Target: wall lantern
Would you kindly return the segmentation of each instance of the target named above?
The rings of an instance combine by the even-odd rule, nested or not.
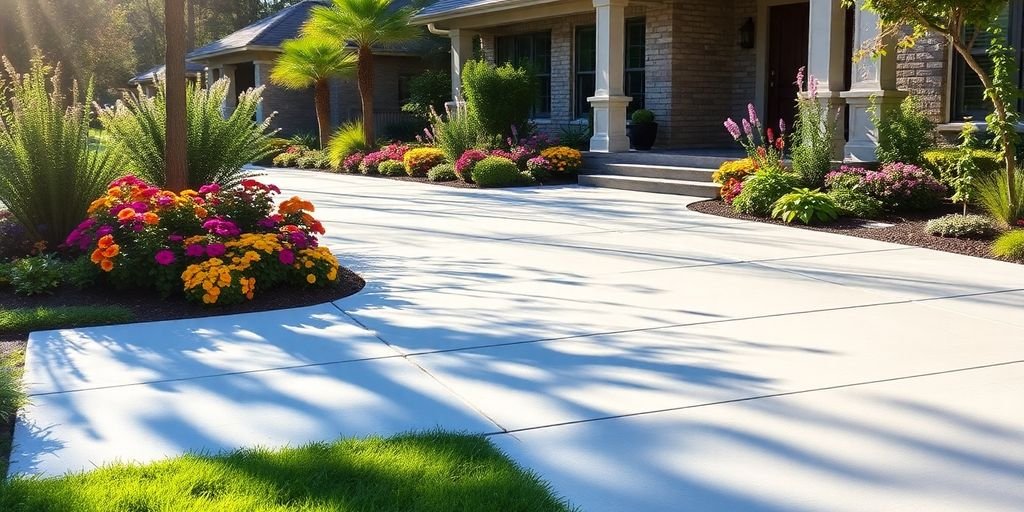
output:
[[[741,26],[739,31],[740,33],[740,47],[746,49],[751,49],[755,47],[755,24],[752,17],[748,17],[745,22]]]

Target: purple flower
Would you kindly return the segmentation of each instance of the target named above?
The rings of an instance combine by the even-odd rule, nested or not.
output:
[[[96,232],[97,238],[101,238],[105,236],[114,232],[114,228],[109,225],[103,225],[98,228]]]
[[[236,224],[230,221],[219,218],[212,218],[203,223],[203,228],[212,234],[223,237],[234,237],[239,235],[241,231]]]
[[[282,249],[278,254],[278,258],[281,263],[285,265],[289,265],[293,264],[295,259],[293,251],[286,249]]]
[[[296,248],[303,249],[308,247],[308,242],[305,233],[298,231],[294,231],[289,234],[289,240]]]
[[[172,235],[168,235],[168,241],[178,243],[184,240],[184,236],[176,234],[170,234]]]
[[[137,201],[130,204],[129,206],[138,213],[144,213],[148,210],[148,206],[145,202]]]
[[[780,134],[784,134],[786,131],[786,124],[784,120],[785,119],[780,118],[779,121],[779,128]]]
[[[219,243],[209,244],[206,248],[206,253],[209,257],[214,258],[219,257],[225,254],[226,250],[226,245]]]
[[[742,120],[743,131],[748,137],[752,136],[752,129],[751,125],[746,118]]]
[[[206,247],[201,244],[191,244],[186,247],[185,253],[188,257],[192,258],[196,258],[203,257],[206,253]]]
[[[804,75],[805,67],[801,66],[799,69],[797,74],[795,83],[797,86],[799,91],[803,91],[803,87]]]
[[[752,103],[748,103],[748,112],[750,124],[756,127],[760,128],[760,122],[755,108]]]
[[[161,196],[156,199],[157,205],[161,207],[166,207],[172,204],[175,201],[171,197],[167,196]]]
[[[810,99],[816,98],[817,94],[818,81],[813,75],[809,75],[808,80],[808,91]]]
[[[167,266],[175,262],[176,258],[174,252],[168,249],[164,249],[157,252],[154,257],[155,261],[159,264],[163,266]]]
[[[732,118],[728,118],[724,123],[724,125],[727,130],[734,139],[735,140],[739,140],[741,136],[740,128]]]

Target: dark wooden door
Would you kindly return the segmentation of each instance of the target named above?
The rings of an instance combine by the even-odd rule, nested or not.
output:
[[[770,126],[777,126],[779,118],[784,119],[788,127],[793,125],[797,89],[795,83],[799,68],[806,67],[808,58],[809,18],[809,3],[798,3],[774,6],[769,8],[768,56],[766,84],[766,123]]]

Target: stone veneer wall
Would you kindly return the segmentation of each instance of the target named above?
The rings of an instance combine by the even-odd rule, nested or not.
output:
[[[949,60],[947,45],[942,37],[930,34],[918,41],[914,48],[900,48],[897,53],[897,82],[900,89],[908,91],[917,98],[919,107],[936,123],[943,123],[949,121],[950,103],[948,81],[950,76],[948,68]]]
[[[266,84],[263,94],[263,109],[264,115],[268,116],[274,113],[271,129],[280,129],[279,136],[286,137],[300,133],[317,134],[317,125],[314,101],[314,96],[312,88],[300,90],[295,90],[283,88],[270,83],[269,76],[272,65],[268,64],[262,64],[258,67],[260,74],[260,83]]]

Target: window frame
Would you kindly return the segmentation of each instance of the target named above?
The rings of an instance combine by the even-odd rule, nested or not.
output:
[[[625,43],[623,47],[623,54],[624,62],[623,77],[624,95],[634,97],[627,109],[627,114],[631,114],[636,110],[645,108],[646,86],[646,17],[633,17],[625,19],[624,26]],[[589,39],[589,44],[594,45],[596,54],[596,24],[585,24],[574,27],[573,36],[573,95],[574,99],[573,114],[576,119],[588,117],[591,110],[586,98],[595,94],[592,89],[588,94],[581,89],[580,76],[595,76],[594,84],[596,88],[596,61],[594,71],[580,71],[581,32],[586,30],[595,36]],[[642,35],[642,44],[639,48],[641,53],[639,60],[642,66],[629,67],[630,35],[630,30],[639,30]],[[639,76],[640,92],[632,91],[629,87],[631,74]]]
[[[965,117],[971,116],[975,122],[983,122],[985,117],[991,112],[991,107],[987,105],[989,100],[983,100],[987,107],[984,111],[966,111],[964,105],[966,99],[965,86],[966,76],[973,75],[974,71],[969,68],[961,55],[956,50],[951,48],[950,103],[950,122],[962,122]],[[1018,74],[1016,78],[1018,88],[1024,87],[1024,0],[1009,0],[1009,17],[1008,22],[1009,28],[1005,33],[1009,46],[1016,49],[1018,65]],[[972,55],[985,56],[988,48],[983,46],[970,49]],[[1024,97],[1016,101],[1016,109],[1020,112],[1024,112]]]
[[[495,64],[500,65],[510,62],[517,66],[528,66],[537,82],[535,96],[530,115],[534,119],[545,119],[550,118],[552,114],[551,110],[552,96],[551,92],[552,60],[551,47],[552,39],[550,30],[540,31],[503,35],[495,37]],[[546,41],[546,69],[538,69],[537,62],[543,54],[538,52],[538,41]],[[529,49],[524,48],[528,42]]]

